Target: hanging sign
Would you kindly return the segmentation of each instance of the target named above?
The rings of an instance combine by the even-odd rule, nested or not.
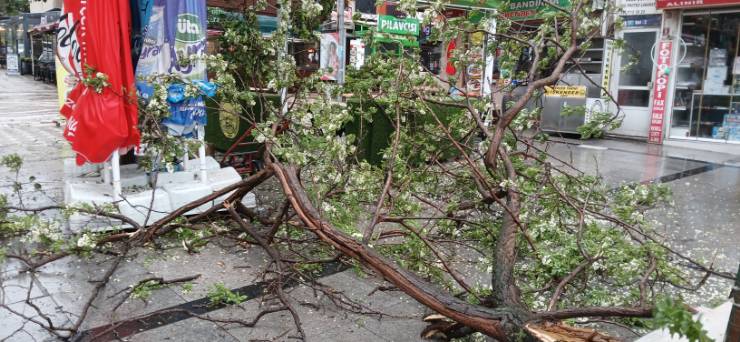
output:
[[[586,86],[563,86],[557,85],[559,86],[545,86],[545,95],[550,96],[571,97],[582,98],[586,98]]]
[[[610,78],[613,58],[614,46],[614,42],[611,40],[605,40],[604,43],[604,58],[602,70],[603,70],[601,84],[601,88],[602,86],[600,97],[604,99],[609,98],[608,90],[610,86]]]
[[[705,7],[721,5],[735,5],[739,2],[736,0],[656,0],[656,8],[659,9],[685,8],[700,7]]]
[[[378,31],[380,32],[403,35],[413,35],[415,36],[419,34],[419,29],[420,23],[418,19],[412,18],[407,18],[401,19],[393,16],[383,15],[379,15],[378,18]]]
[[[671,65],[672,45],[672,41],[668,40],[658,42],[656,65],[651,114],[651,120],[648,135],[648,143],[662,144],[664,120],[667,102],[666,98],[668,94],[669,72]]]
[[[617,0],[617,6],[621,9],[619,14],[624,15],[640,15],[655,14],[659,12],[656,8],[656,0]]]

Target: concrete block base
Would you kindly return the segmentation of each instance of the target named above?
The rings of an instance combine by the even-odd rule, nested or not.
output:
[[[147,190],[133,194],[123,194],[124,200],[118,202],[118,206],[120,213],[132,219],[141,225],[150,224],[164,217],[172,211],[169,197],[165,191],[161,189],[155,190]]]
[[[212,191],[209,185],[198,182],[191,181],[190,183],[176,184],[168,184],[163,186],[163,189],[167,194],[169,198],[171,207],[174,210],[200,198],[210,195]],[[193,215],[201,213],[210,208],[213,202],[209,202],[186,213],[186,215]]]

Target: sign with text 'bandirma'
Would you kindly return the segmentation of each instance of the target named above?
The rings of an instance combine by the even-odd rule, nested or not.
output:
[[[378,17],[378,31],[380,32],[396,34],[403,35],[419,35],[419,28],[420,24],[418,19],[412,18],[408,18],[402,19],[391,16],[383,15]]]

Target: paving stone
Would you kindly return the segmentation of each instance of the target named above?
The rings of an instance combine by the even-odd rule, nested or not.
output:
[[[218,324],[206,321],[195,319],[190,319],[155,329],[142,332],[125,339],[125,341],[136,342],[164,341],[183,342],[235,342],[240,340],[235,338]]]
[[[209,244],[197,253],[189,254],[182,248],[168,249],[166,253],[147,251],[137,257],[136,261],[153,274],[168,279],[200,274],[200,278],[192,282],[192,290],[187,293],[179,293],[185,300],[190,301],[205,297],[214,284],[222,283],[229,289],[239,288],[259,281],[260,270],[266,259],[266,255],[259,247],[252,247],[244,251],[239,247],[231,249],[225,249],[213,244]]]

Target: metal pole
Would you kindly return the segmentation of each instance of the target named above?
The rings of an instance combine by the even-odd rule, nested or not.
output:
[[[345,22],[344,13],[345,9],[344,2],[346,0],[337,0],[337,26],[339,43],[338,50],[338,55],[339,69],[337,73],[337,82],[341,87],[344,83],[345,79],[345,57],[346,51],[345,47],[346,43],[346,37]]]
[[[725,342],[733,342],[740,341],[740,265],[739,265],[734,286],[731,293],[732,301],[733,302],[725,337]]]
[[[495,51],[488,51],[494,44],[496,39],[495,35],[497,22],[494,16],[488,24],[487,32],[484,42],[485,65],[481,83],[482,81],[482,96],[487,97],[492,96],[492,89],[491,84],[493,81],[493,74],[495,62]]]
[[[199,156],[200,176],[202,184],[208,184],[208,177],[206,161],[206,143],[204,139],[205,135],[205,128],[201,126],[198,129],[198,139],[200,143],[198,150]]]

